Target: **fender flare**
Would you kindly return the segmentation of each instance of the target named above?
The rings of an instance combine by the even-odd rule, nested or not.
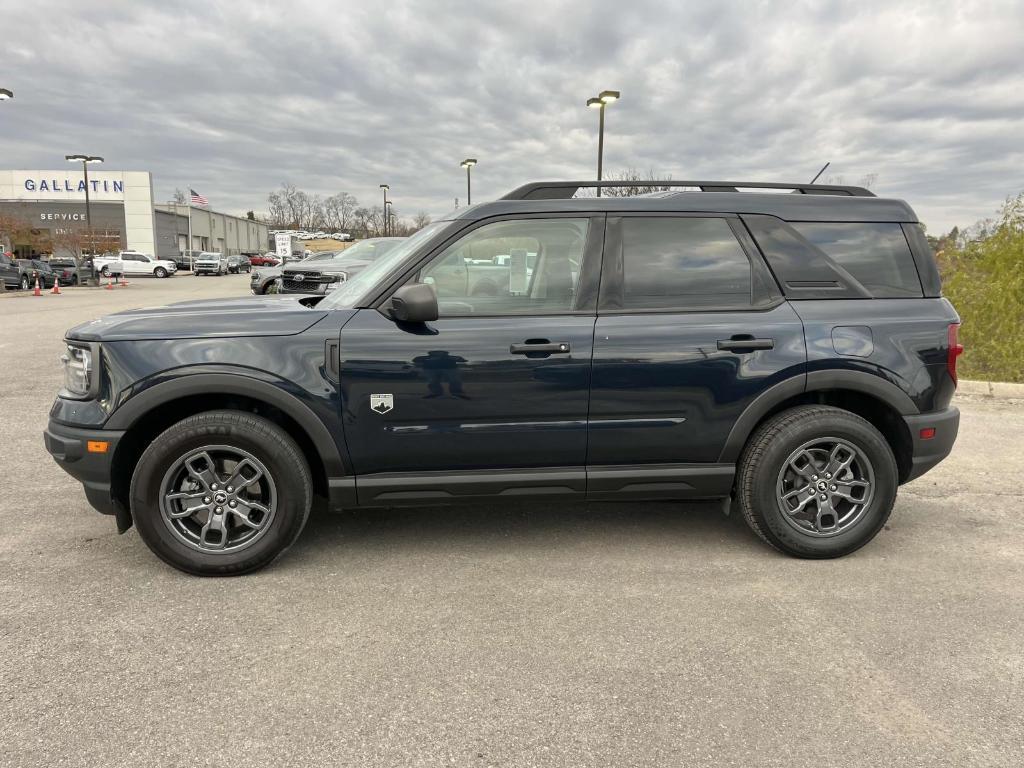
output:
[[[112,413],[104,425],[105,429],[127,430],[143,416],[168,402],[184,397],[202,394],[230,394],[247,396],[267,403],[279,409],[295,421],[306,433],[320,456],[328,479],[343,477],[350,474],[337,445],[329,430],[312,410],[298,398],[271,383],[238,373],[190,373],[152,386],[129,398]]]
[[[896,385],[878,375],[860,371],[842,369],[817,371],[792,377],[776,384],[764,391],[751,402],[735,422],[727,438],[719,458],[720,463],[736,462],[755,427],[773,409],[783,402],[804,393],[827,390],[849,390],[869,395],[883,402],[901,415],[912,415],[920,412],[910,397]]]

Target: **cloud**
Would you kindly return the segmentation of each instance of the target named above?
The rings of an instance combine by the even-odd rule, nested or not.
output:
[[[634,168],[680,178],[806,181],[828,160],[832,179],[852,183],[876,173],[875,192],[908,200],[933,231],[989,216],[1006,196],[1024,189],[1024,75],[1018,47],[1024,9],[1020,3],[868,2],[563,2],[393,2],[385,4],[322,2],[69,2],[0,0],[4,46],[3,84],[17,95],[0,109],[4,167],[60,168],[65,152],[103,154],[112,168],[152,170],[158,199],[169,199],[175,187],[195,187],[226,211],[265,210],[267,193],[284,180],[322,195],[347,190],[369,205],[377,201],[379,183],[390,183],[399,214],[445,213],[465,192],[461,158],[475,156],[474,200],[488,199],[532,179],[593,177],[596,160],[596,114],[583,106],[586,98],[607,87],[621,90],[624,98],[607,111],[605,169]]]

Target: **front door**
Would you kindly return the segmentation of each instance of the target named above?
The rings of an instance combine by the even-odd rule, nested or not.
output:
[[[340,372],[345,439],[353,462],[360,504],[411,502],[472,495],[582,493],[585,489],[587,418],[595,317],[596,287],[604,219],[556,217],[505,219],[479,225],[440,248],[406,281],[432,284],[439,295],[439,320],[421,324],[398,324],[379,309],[362,309],[346,324],[340,335]]]

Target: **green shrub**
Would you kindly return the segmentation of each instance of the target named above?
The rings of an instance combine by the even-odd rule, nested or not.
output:
[[[966,349],[958,368],[964,378],[1024,382],[1024,193],[1006,201],[997,221],[983,225],[975,237],[963,238],[946,248],[939,257],[944,293],[954,305],[962,318],[960,338]]]

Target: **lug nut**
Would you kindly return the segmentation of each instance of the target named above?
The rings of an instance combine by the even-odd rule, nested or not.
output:
[[[826,479],[831,479],[831,475],[830,473],[826,473],[825,475]]]
[[[223,508],[218,506],[219,507],[216,507],[215,512],[218,516],[219,515],[223,513]]]
[[[827,495],[823,494],[821,494],[820,499],[823,501],[827,500]]]
[[[813,475],[812,477],[812,481],[816,481],[818,480],[818,476],[817,475]]]
[[[231,500],[229,503],[229,507],[233,508],[236,507],[237,503],[235,500]]]
[[[837,490],[837,486],[835,485],[833,485],[830,487],[831,491],[835,491]]]
[[[211,485],[211,489],[213,490],[217,490],[218,488],[218,484],[215,483]]]
[[[209,504],[211,501],[211,497],[207,496],[206,495],[203,499],[203,501],[205,504]]]
[[[228,486],[227,489],[226,489],[228,493],[230,493],[234,492],[234,488],[232,486]]]

